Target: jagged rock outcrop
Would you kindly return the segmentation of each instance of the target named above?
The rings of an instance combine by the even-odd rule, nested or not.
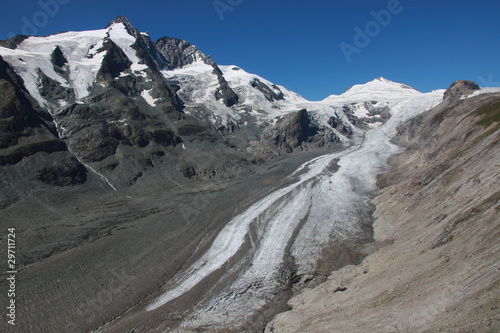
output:
[[[127,17],[123,16],[118,16],[107,25],[107,28],[111,27],[114,24],[121,23],[125,26],[127,33],[135,38],[134,43],[130,46],[136,51],[137,55],[141,60],[141,62],[148,66],[148,68],[153,69],[153,71],[156,71],[164,69],[167,67],[167,63],[163,55],[159,52],[147,33],[142,33],[136,28],[130,22]]]
[[[284,153],[287,154],[319,148],[325,148],[340,140],[334,132],[311,121],[310,117],[307,110],[303,109],[299,111],[285,115],[274,124],[267,126],[263,131],[261,135],[260,141],[251,142],[251,146],[247,149],[252,154],[261,158],[272,158]],[[345,129],[346,133],[349,130]]]
[[[466,80],[459,80],[454,82],[453,82],[445,92],[443,98],[444,100],[449,99],[450,101],[454,101],[463,97],[465,97],[471,94],[475,91],[481,89],[475,82]]]
[[[213,64],[213,60],[208,56],[204,54],[195,46],[181,39],[169,37],[163,37],[155,42],[155,44],[159,51],[165,58],[168,67],[171,69],[181,68],[191,64],[197,61],[201,61],[210,65]]]
[[[0,46],[6,47],[7,48],[14,49],[24,40],[30,36],[24,35],[16,35],[6,40],[1,40],[0,42]]]
[[[285,99],[284,98],[283,94],[280,90],[276,85],[272,87],[280,92],[276,94],[276,92],[272,90],[265,84],[258,79],[256,78],[251,82],[251,86],[263,93],[267,100],[271,102],[281,100]]]
[[[390,107],[387,105],[379,106],[377,101],[367,101],[359,103],[351,103],[343,105],[343,111],[347,116],[350,123],[357,127],[367,129],[368,125],[377,123],[382,124],[386,122],[391,116],[390,111]],[[359,109],[366,110],[366,114],[363,116],[356,115]]]
[[[59,100],[68,101],[75,98],[74,97],[73,89],[64,87],[58,82],[48,77],[43,71],[39,70],[37,72],[39,79],[40,86],[39,90],[42,97],[53,100]]]
[[[96,78],[98,82],[105,82],[110,81],[120,76],[120,74],[130,68],[132,64],[130,60],[120,47],[116,45],[113,41],[109,39],[105,39],[102,47],[95,52],[106,52],[102,62],[98,73]]]
[[[65,64],[69,63],[68,62],[59,46],[56,46],[56,47],[52,53],[51,56],[51,62],[53,63],[55,71],[59,70],[60,72],[62,68]]]
[[[220,69],[210,56],[204,54],[195,46],[186,41],[180,39],[168,37],[163,37],[155,42],[155,44],[161,54],[165,57],[168,67],[172,69],[182,68],[198,61],[202,62],[213,67],[213,73],[217,78],[219,86],[215,93],[215,97],[222,100],[225,105],[229,107],[237,104],[239,100],[238,96],[229,86]]]
[[[335,117],[330,117],[329,121],[328,119],[328,124],[333,128],[339,132],[341,134],[348,138],[352,138],[353,136],[353,130],[351,126],[348,126],[342,122],[339,118]]]

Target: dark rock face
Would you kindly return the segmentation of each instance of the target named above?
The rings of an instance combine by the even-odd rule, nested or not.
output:
[[[86,169],[68,152],[66,143],[58,138],[48,123],[50,116],[35,108],[33,102],[15,83],[21,79],[15,77],[12,70],[0,56],[0,174],[6,177],[15,170],[8,166],[16,166],[16,170],[25,170],[30,174],[34,174],[36,179],[50,185],[63,186],[82,184],[86,181]],[[9,184],[14,187],[20,184]]]
[[[232,90],[227,82],[224,77],[219,67],[214,63],[213,68],[214,66],[214,72],[218,78],[219,87],[214,95],[218,99],[222,99],[223,103],[228,107],[238,104],[239,98],[237,94]]]
[[[61,69],[66,63],[67,65],[67,60],[64,55],[62,51],[59,46],[57,46],[51,55],[51,61],[53,65],[54,65],[56,69]]]
[[[263,93],[267,100],[271,102],[280,100],[284,100],[284,96],[277,86],[273,86],[273,88],[278,90],[281,92],[277,93],[274,91],[268,86],[262,82],[258,79],[253,79],[255,80],[251,82],[251,86]]]
[[[260,142],[251,142],[252,146],[248,150],[252,153],[260,158],[266,158],[283,153],[289,153],[305,151],[315,148],[323,148],[339,141],[339,138],[330,130],[325,128],[321,128],[311,121],[310,117],[306,109],[286,115],[282,118],[276,124],[269,126],[263,130]]]
[[[19,44],[27,38],[30,36],[24,35],[17,35],[9,39],[0,41],[0,46],[12,49],[16,49]]]
[[[328,122],[330,126],[338,131],[343,135],[349,138],[352,138],[353,134],[353,131],[351,127],[347,126],[341,121],[337,118],[335,117],[331,117]]]
[[[56,118],[60,125],[66,129],[65,135],[72,151],[78,152],[79,157],[88,162],[95,162],[102,161],[115,153],[120,145],[139,148],[143,148],[151,144],[160,148],[174,147],[182,141],[175,133],[173,125],[168,121],[162,120],[162,115],[157,112],[147,114],[132,100],[117,90],[112,90],[96,97],[93,102],[86,104],[73,104],[57,115]]]
[[[444,93],[443,99],[448,99],[452,101],[459,99],[463,96],[466,96],[481,88],[474,82],[465,80],[460,80],[452,83],[448,89]]]
[[[87,171],[85,167],[77,161],[75,157],[68,154],[58,154],[62,155],[59,157],[62,163],[47,165],[35,171],[35,178],[49,185],[57,186],[61,187],[62,186],[76,185],[85,183],[87,179]]]
[[[194,62],[200,60],[206,63],[211,65],[213,62],[209,57],[201,53],[197,47],[193,45],[186,41],[180,39],[168,37],[163,37],[158,40],[154,43],[159,51],[164,57],[169,68],[174,69],[181,68]]]
[[[108,39],[104,43],[103,48],[96,52],[108,51],[107,52],[102,62],[101,67],[97,76],[97,81],[107,81],[111,80],[120,75],[120,73],[130,68],[132,64],[131,62],[125,54],[114,42]]]
[[[347,116],[350,123],[357,127],[362,128],[367,128],[367,124],[380,123],[384,123],[391,117],[390,110],[389,106],[380,107],[376,107],[377,101],[370,101],[372,102],[356,103],[347,104],[343,106],[343,111]],[[357,108],[363,107],[368,110],[367,117],[358,118],[355,114]]]
[[[181,68],[197,61],[201,61],[213,67],[213,74],[217,76],[219,87],[215,93],[215,97],[222,100],[225,105],[229,107],[237,104],[239,100],[237,95],[229,86],[220,69],[210,56],[204,54],[195,46],[181,39],[166,37],[164,37],[156,41],[155,45],[166,61],[167,66],[171,69]]]
[[[73,89],[64,87],[60,85],[60,83],[52,79],[47,76],[40,70],[36,71],[39,77],[40,88],[39,86],[40,95],[47,99],[52,100],[59,100],[61,99],[65,101],[69,101],[73,97]]]
[[[318,133],[318,128],[312,124],[305,109],[293,114],[285,116],[278,130],[271,135],[265,135],[263,136],[274,141],[279,150],[289,153],[300,147],[304,142],[308,141],[312,142],[316,140],[316,136]]]

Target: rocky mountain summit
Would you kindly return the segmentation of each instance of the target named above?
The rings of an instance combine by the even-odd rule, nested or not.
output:
[[[48,130],[66,144],[67,148],[59,147],[67,152],[100,176],[105,177],[114,188],[129,186],[147,175],[155,178],[166,172],[180,172],[181,176],[202,178],[215,176],[228,177],[248,172],[248,166],[263,156],[242,153],[250,139],[257,139],[265,126],[257,126],[248,131],[239,113],[229,107],[238,107],[240,98],[229,85],[217,64],[188,42],[173,38],[164,37],[153,43],[146,33],[141,33],[124,17],[118,17],[102,30],[86,32],[68,32],[45,37],[15,37],[2,45],[11,47],[2,49],[2,70],[14,73],[17,81],[11,81],[15,88],[30,98],[31,107],[39,110],[38,115],[45,120]],[[183,91],[192,89],[180,79],[176,80],[176,70],[207,67],[206,79],[213,81],[210,99],[197,102]],[[258,94],[271,101],[281,99],[275,92],[259,79],[254,78],[248,85]],[[235,157],[242,162],[241,172],[234,168],[234,175],[224,174],[219,170],[227,170],[227,163],[232,164]],[[192,75],[182,75],[199,87],[203,83]],[[196,157],[200,153],[212,155],[208,164]],[[249,114],[245,122],[254,122]],[[218,110],[211,110],[211,100]]]
[[[375,327],[379,317],[401,305],[403,312],[426,303],[408,301],[402,284],[434,290],[443,264],[457,276],[464,275],[469,285],[453,279],[453,299],[445,292],[427,318],[438,318],[438,324],[428,329],[444,328],[443,307],[465,318],[459,300],[484,295],[483,307],[493,308],[495,272],[485,273],[496,257],[491,251],[474,247],[472,240],[493,239],[498,231],[492,223],[497,203],[494,191],[497,154],[498,93],[486,91],[467,81],[457,81],[448,89],[422,93],[407,85],[379,78],[319,101],[309,101],[282,86],[234,65],[221,65],[187,41],[166,36],[152,42],[149,34],[136,29],[126,17],[119,16],[101,30],[60,33],[44,37],[16,36],[0,43],[0,207],[3,227],[16,227],[18,243],[19,297],[19,332],[77,332],[230,331],[261,332],[276,314],[288,310],[287,299],[306,288],[318,287],[289,301],[294,309],[277,316],[268,327],[268,331],[336,331],[326,311],[308,307],[328,291],[336,300],[343,295],[354,302],[341,310],[330,308],[325,299],[317,301],[332,313],[358,308],[363,295],[373,296],[366,311],[367,322],[334,320],[355,330]],[[375,175],[387,171],[386,158],[401,150],[387,139],[409,149],[392,161],[393,172],[380,178],[374,237],[372,222],[373,205],[368,202],[376,193]],[[473,326],[494,327],[498,311],[487,312],[475,306]],[[428,278],[414,279],[412,270],[426,260],[431,263]],[[475,273],[461,271],[460,262],[484,261]],[[425,327],[421,317],[413,317],[403,328]],[[400,276],[395,290],[384,290],[384,281]],[[401,326],[396,319],[381,321],[380,327]],[[372,295],[364,289],[376,285],[381,294]],[[362,289],[355,289],[355,282],[371,278]],[[339,277],[322,284],[333,269]],[[418,229],[424,215],[429,228]],[[460,242],[468,252],[461,252],[454,247]],[[486,326],[480,323],[479,315],[487,315]],[[397,275],[402,266],[412,274]],[[423,293],[422,299],[431,302],[430,293]],[[460,328],[460,320],[448,322]]]
[[[480,90],[479,86],[475,82],[464,80],[459,80],[461,81],[456,81],[450,85],[450,86],[446,91],[444,95],[444,99],[448,99],[452,101],[465,97],[471,94],[475,91]]]
[[[310,102],[284,88],[234,66],[220,66],[210,57],[188,42],[175,38],[163,37],[153,43],[147,33],[142,33],[132,25],[126,17],[119,16],[103,30],[76,32],[65,32],[45,37],[18,36],[3,42],[0,51],[2,72],[11,72],[11,83],[36,111],[37,122],[44,122],[47,130],[55,136],[55,149],[65,151],[100,179],[105,179],[111,188],[121,188],[161,178],[164,174],[199,179],[215,178],[226,179],[251,172],[258,163],[287,154],[329,147],[350,142],[361,135],[362,130],[374,124],[386,122],[390,115],[391,105],[405,98],[422,94],[410,87],[379,78],[368,84],[354,87],[341,96],[329,98],[321,102]],[[32,148],[18,151],[11,161],[19,160],[33,152]],[[62,182],[71,186],[85,179],[70,171],[79,180]],[[391,88],[392,95],[388,97],[386,88]]]

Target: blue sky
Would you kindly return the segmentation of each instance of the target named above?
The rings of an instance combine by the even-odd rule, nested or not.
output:
[[[87,30],[104,28],[116,15],[126,15],[139,30],[148,31],[154,40],[164,36],[182,38],[198,46],[203,52],[212,56],[217,63],[225,65],[237,65],[252,73],[258,74],[275,83],[283,85],[311,100],[320,100],[331,94],[340,94],[354,84],[363,83],[380,76],[410,85],[423,92],[448,87],[454,80],[465,79],[476,81],[480,86],[500,86],[500,0],[463,1],[413,0],[281,0],[163,0],[159,1],[101,0],[25,0],[21,1],[3,1],[0,17],[0,39],[6,39],[10,33],[25,33],[45,35],[68,30]]]

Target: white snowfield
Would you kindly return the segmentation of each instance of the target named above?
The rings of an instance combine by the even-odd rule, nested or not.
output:
[[[98,50],[102,45],[102,41],[106,34],[106,30],[95,30],[97,31],[74,32],[70,32],[44,37],[30,37],[25,40],[14,50],[0,47],[0,54],[15,70],[22,78],[29,93],[38,101],[40,105],[48,107],[51,104],[41,96],[38,88],[38,71],[40,70],[48,77],[58,82],[65,87],[73,87],[78,100],[88,95],[88,89],[95,79],[105,53],[103,52],[93,54],[93,58],[86,58],[91,49]],[[70,71],[69,82],[55,71],[50,60],[51,55],[57,45],[60,47],[69,63]]]
[[[239,271],[238,277],[218,295],[207,304],[200,304],[193,315],[183,323],[185,328],[207,325],[220,328],[235,325],[260,310],[281,287],[280,275],[286,255],[292,255],[299,275],[311,273],[324,248],[333,242],[347,238],[352,239],[361,234],[361,226],[370,210],[369,201],[376,190],[375,176],[386,168],[387,158],[401,150],[389,141],[399,123],[432,107],[441,102],[444,90],[426,94],[416,93],[399,100],[392,100],[392,119],[381,127],[369,130],[362,141],[344,151],[318,157],[304,164],[291,176],[295,182],[268,195],[229,222],[221,231],[207,252],[190,267],[166,283],[166,292],[145,308],[150,312],[182,295],[219,269],[236,255],[241,256],[240,265],[228,269],[233,272]],[[340,168],[332,172],[335,161]]]
[[[76,97],[76,102],[82,102],[89,94],[89,90],[94,83],[107,51],[101,50],[106,37],[112,40],[127,56],[132,63],[130,70],[137,75],[148,67],[140,62],[136,52],[131,46],[136,41],[135,37],[129,35],[123,23],[115,23],[106,29],[77,32],[66,32],[44,37],[30,37],[26,39],[14,50],[0,47],[0,55],[14,68],[16,72],[24,81],[26,88],[39,104],[48,108],[50,113],[55,105],[54,101],[48,101],[40,95],[38,72],[42,71],[45,75],[61,84],[61,86],[74,89]],[[56,47],[60,48],[68,62],[67,67],[69,74],[69,81],[55,71],[53,65],[50,60],[52,53]],[[60,101],[61,106],[66,105],[66,101]],[[145,100],[150,104],[151,100]]]
[[[183,100],[186,107],[185,112],[191,114],[191,110],[196,109],[200,105],[210,110],[210,114],[207,116],[207,120],[214,125],[221,125],[225,126],[237,123],[241,120],[241,116],[231,108],[225,106],[221,101],[216,99],[215,93],[219,86],[217,77],[213,72],[213,67],[205,63],[200,59],[182,68],[173,70],[165,70],[161,73],[169,80],[174,80],[178,82],[181,88],[178,93]],[[201,115],[193,114],[192,115],[196,117]]]
[[[412,98],[421,95],[421,93],[408,85],[394,82],[381,77],[379,77],[365,84],[359,84],[355,85],[342,94],[340,95],[332,95],[324,99],[324,102],[340,104],[355,103],[362,101],[369,101],[374,100],[378,101],[383,100],[387,101],[396,100],[400,100],[404,98]]]
[[[139,73],[147,68],[145,64],[140,64],[136,52],[131,46],[136,40],[133,36],[129,35],[123,23],[115,23],[106,29],[77,32],[66,32],[44,37],[28,37],[13,50],[8,48],[0,47],[0,55],[13,67],[17,74],[21,76],[30,95],[36,99],[39,104],[47,108],[52,113],[55,103],[48,101],[40,95],[38,71],[42,71],[48,77],[58,82],[64,87],[73,88],[76,96],[76,102],[82,102],[85,97],[89,95],[89,90],[95,82],[97,75],[107,51],[101,50],[106,37],[110,38],[114,43],[122,49],[132,63],[130,70]],[[68,62],[66,65],[69,72],[69,81],[55,71],[51,59],[52,53],[56,47],[60,48]],[[65,106],[66,101],[61,101],[60,105]]]

